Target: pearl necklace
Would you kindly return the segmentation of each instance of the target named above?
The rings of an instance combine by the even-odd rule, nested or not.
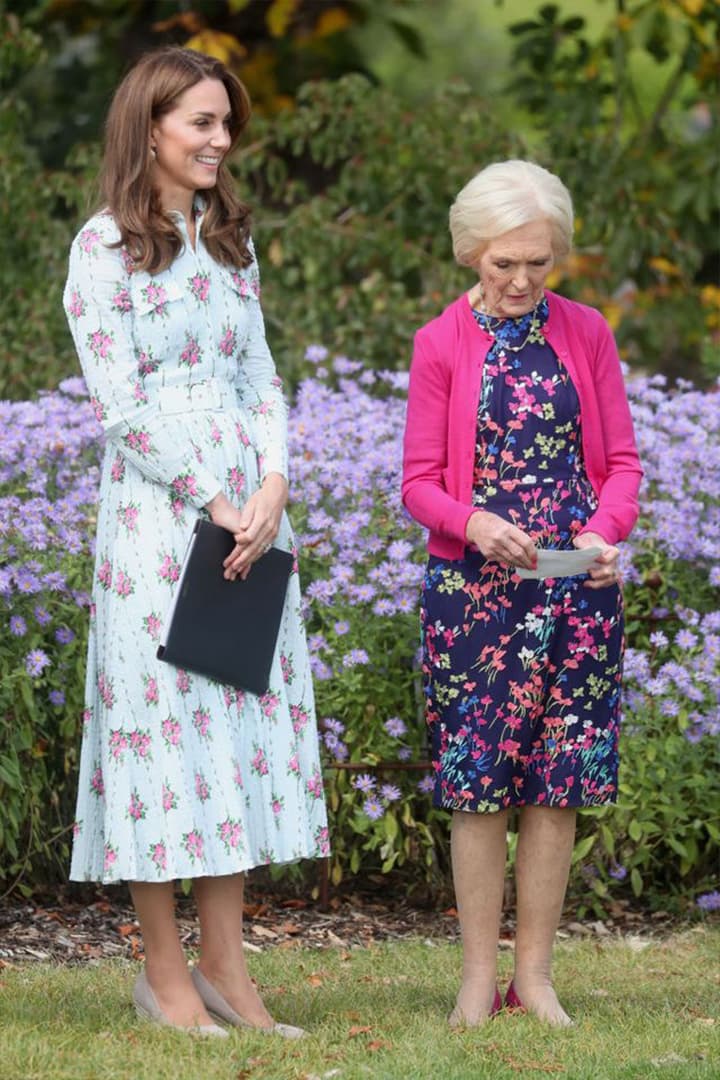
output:
[[[538,318],[538,309],[543,299],[542,295],[532,310],[531,320],[529,330],[525,339],[518,345],[512,345],[505,343],[501,343],[501,348],[516,353],[521,351],[525,346],[529,342],[536,336],[541,324]],[[500,317],[493,317],[497,319],[496,325],[492,326],[490,321],[492,317],[484,310],[484,304],[478,312],[483,318],[483,327],[490,336],[497,341],[497,331],[501,324],[507,320]]]

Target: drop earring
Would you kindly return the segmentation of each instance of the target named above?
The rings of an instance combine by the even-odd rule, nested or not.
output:
[[[157,154],[156,147],[152,146],[150,146],[150,153],[153,159],[156,160],[157,158]]]

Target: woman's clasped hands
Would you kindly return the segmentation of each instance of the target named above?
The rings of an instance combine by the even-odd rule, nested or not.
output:
[[[288,484],[280,473],[271,473],[265,479],[261,488],[250,496],[241,510],[234,506],[224,494],[219,492],[206,506],[213,523],[231,532],[235,540],[235,547],[224,561],[224,576],[227,580],[246,579],[252,566],[270,547],[278,534],[288,495]]]

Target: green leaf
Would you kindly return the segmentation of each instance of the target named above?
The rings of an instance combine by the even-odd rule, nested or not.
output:
[[[636,819],[630,821],[628,828],[628,833],[632,840],[638,842],[642,839],[643,831],[641,825]]]
[[[636,897],[639,897],[643,891],[643,881],[639,871],[635,866],[631,871],[630,879],[633,892]]]

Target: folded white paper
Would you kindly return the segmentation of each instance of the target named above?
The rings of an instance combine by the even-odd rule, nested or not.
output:
[[[585,574],[602,550],[599,546],[588,547],[588,548],[568,550],[537,550],[537,569],[531,570],[518,567],[515,572],[523,579],[533,579],[556,578]]]

